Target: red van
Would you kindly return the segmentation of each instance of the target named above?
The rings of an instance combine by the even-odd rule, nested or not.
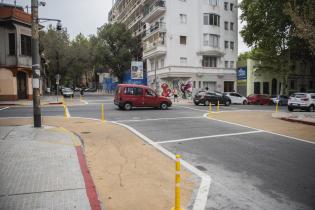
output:
[[[131,110],[133,106],[134,107],[158,107],[164,110],[171,106],[172,104],[171,100],[165,97],[159,96],[150,88],[146,86],[141,85],[127,84],[119,84],[116,90],[116,92],[114,102],[120,109]]]
[[[248,104],[267,105],[272,104],[272,102],[268,95],[256,94],[252,94],[247,97],[248,103]]]

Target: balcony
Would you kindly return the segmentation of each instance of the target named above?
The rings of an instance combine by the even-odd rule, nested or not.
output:
[[[143,40],[145,40],[153,36],[154,34],[159,33],[165,33],[166,31],[166,24],[162,22],[156,22],[156,23],[151,25],[149,29],[144,32],[143,36]]]
[[[143,55],[143,59],[149,59],[147,58],[163,55],[167,54],[166,53],[166,47],[165,42],[161,40],[162,41],[156,41],[152,43],[150,43],[144,44]]]
[[[152,22],[158,18],[160,16],[166,11],[165,2],[166,1],[159,0],[150,5],[146,5],[144,8],[144,15],[143,22],[151,23]]]

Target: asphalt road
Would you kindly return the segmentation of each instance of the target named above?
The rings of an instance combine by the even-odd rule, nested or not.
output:
[[[275,209],[280,210],[315,209],[315,144],[303,142],[249,128],[204,118],[203,114],[208,111],[208,107],[191,105],[175,105],[168,110],[164,111],[157,109],[138,109],[130,111],[120,111],[112,104],[112,97],[86,96],[85,100],[90,104],[83,106],[76,106],[68,107],[70,115],[74,117],[101,118],[101,103],[105,104],[105,119],[111,121],[118,121],[134,128],[141,133],[173,153],[181,154],[184,160],[211,176],[212,180],[206,210],[223,209]],[[14,107],[0,110],[0,117],[23,117],[32,116],[32,107]],[[221,111],[249,110],[270,111],[274,110],[275,106],[253,106],[233,105],[229,107],[221,107]],[[63,107],[42,107],[43,115],[52,116],[56,115],[63,116]],[[286,106],[280,108],[286,111]]]

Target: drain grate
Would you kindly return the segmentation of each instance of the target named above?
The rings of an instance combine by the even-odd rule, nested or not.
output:
[[[205,167],[198,165],[195,167],[201,171],[207,171],[207,169]]]
[[[88,134],[92,132],[90,132],[81,132],[81,134]]]

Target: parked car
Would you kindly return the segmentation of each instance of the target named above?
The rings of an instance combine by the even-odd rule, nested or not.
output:
[[[294,111],[294,109],[299,109],[306,110],[312,112],[314,111],[315,107],[315,93],[294,93],[289,97],[288,104],[288,110],[290,111]]]
[[[288,104],[288,101],[289,97],[284,95],[274,95],[276,96],[271,96],[270,98],[274,104],[277,104],[277,101],[279,106],[284,106]]]
[[[120,109],[130,110],[134,107],[158,107],[163,110],[168,109],[172,104],[171,100],[165,97],[159,96],[158,95],[155,91],[148,87],[147,86],[130,84],[119,84],[116,90],[116,92],[114,102]]]
[[[72,89],[70,88],[63,88],[62,91],[62,95],[65,97],[71,97],[72,96],[73,98],[74,94],[74,93]]]
[[[267,105],[272,104],[272,102],[268,95],[256,94],[252,94],[247,97],[248,103],[249,104],[263,105]]]
[[[223,94],[227,96],[231,99],[231,103],[234,104],[242,104],[246,105],[248,102],[247,103],[247,98],[235,92],[224,92]]]
[[[210,102],[212,104],[217,104],[219,100],[220,105],[221,104],[225,104],[223,105],[228,106],[231,104],[231,99],[225,95],[223,94],[212,92],[199,91],[194,97],[194,101],[195,105],[204,104],[202,105],[209,106]]]

